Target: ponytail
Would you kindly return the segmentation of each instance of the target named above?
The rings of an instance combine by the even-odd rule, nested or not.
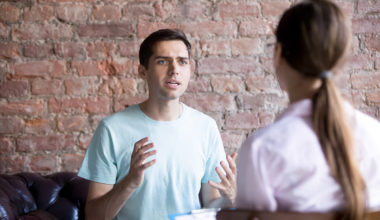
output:
[[[313,97],[313,123],[315,131],[318,137],[328,164],[332,175],[340,185],[346,200],[346,211],[345,216],[350,220],[360,220],[364,218],[365,212],[365,185],[354,156],[353,141],[353,137],[350,129],[344,114],[343,105],[340,94],[337,89],[332,80],[329,78],[322,77],[322,84],[318,92]]]

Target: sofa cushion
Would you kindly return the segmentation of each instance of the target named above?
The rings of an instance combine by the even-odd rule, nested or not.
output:
[[[44,176],[33,173],[21,173],[12,175],[0,174],[0,219],[16,219],[34,211],[44,210],[56,217],[60,219],[75,220],[80,219],[84,219],[84,208],[88,187],[88,181],[79,177],[74,173],[70,172],[60,172],[45,176]]]

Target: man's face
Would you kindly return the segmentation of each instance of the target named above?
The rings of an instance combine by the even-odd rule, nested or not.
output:
[[[156,43],[153,48],[153,53],[149,60],[148,69],[141,66],[139,71],[141,76],[146,79],[149,89],[149,97],[168,101],[169,100],[178,100],[181,95],[185,92],[189,82],[191,73],[190,60],[186,46],[181,40],[170,40],[168,41],[161,41]]]

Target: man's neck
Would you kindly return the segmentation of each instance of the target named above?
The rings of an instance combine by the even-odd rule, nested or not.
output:
[[[152,100],[149,99],[144,102],[139,104],[141,110],[149,117],[154,120],[159,121],[170,121],[178,119],[182,113],[183,109],[183,107],[179,100],[173,100],[166,102],[156,102]]]

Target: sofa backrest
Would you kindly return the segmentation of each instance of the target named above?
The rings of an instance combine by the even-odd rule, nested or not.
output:
[[[0,219],[9,220],[18,219],[31,213],[39,213],[39,211],[45,211],[58,219],[67,220],[73,220],[84,219],[84,208],[87,195],[88,186],[89,182],[72,172],[60,172],[45,176],[33,173],[20,173],[12,175],[0,174]]]

